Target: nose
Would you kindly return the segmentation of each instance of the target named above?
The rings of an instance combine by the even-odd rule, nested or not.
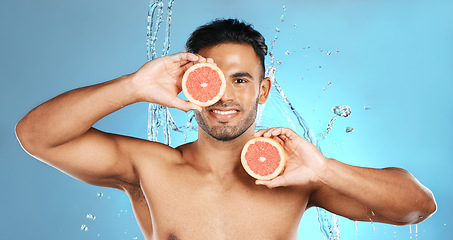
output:
[[[230,81],[227,81],[225,92],[221,99],[219,99],[223,102],[225,102],[232,101],[234,98],[234,93],[235,95],[233,87],[231,83],[227,83]]]

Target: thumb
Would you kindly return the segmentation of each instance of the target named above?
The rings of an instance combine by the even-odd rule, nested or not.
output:
[[[271,180],[256,180],[255,183],[257,185],[263,185],[268,187],[269,188],[273,188],[277,187],[286,186],[284,177],[283,176],[279,176]]]
[[[185,112],[187,112],[191,110],[196,110],[201,111],[202,109],[201,107],[195,104],[188,101],[186,101],[176,97],[169,102],[169,107],[176,108],[181,110]]]

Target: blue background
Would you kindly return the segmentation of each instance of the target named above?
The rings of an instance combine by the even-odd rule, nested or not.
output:
[[[194,0],[190,1],[176,0],[173,11],[170,54],[182,51],[187,37],[198,26],[219,17],[236,17],[252,23],[266,38],[268,44],[278,35],[273,54],[282,63],[277,66],[277,78],[289,99],[315,132],[323,131],[333,115],[330,109],[337,105],[350,105],[353,114],[348,118],[339,118],[325,141],[319,142],[325,155],[353,165],[376,167],[396,166],[407,169],[434,192],[438,205],[438,213],[421,224],[401,227],[382,224],[356,223],[343,218],[339,219],[342,239],[449,239],[452,228],[452,181],[453,129],[452,124],[453,112],[451,92],[453,88],[453,1],[447,1],[335,1],[331,0],[311,1],[210,1]],[[14,126],[27,112],[41,103],[68,90],[109,80],[135,71],[146,62],[146,19],[149,1],[111,1],[3,0],[0,4],[0,59],[1,85],[0,172],[1,192],[0,239],[143,239],[132,212],[127,196],[120,191],[92,186],[77,181],[27,155],[21,148],[14,135]],[[146,138],[147,120],[147,103],[139,103],[121,110],[101,120],[96,126],[103,130],[142,138]],[[323,239],[318,227],[315,210],[311,209],[304,215],[299,232],[300,239]],[[354,127],[354,131],[348,134],[344,131],[344,127]],[[95,220],[87,218],[87,213],[96,216]],[[83,223],[88,227],[88,231],[80,230]]]

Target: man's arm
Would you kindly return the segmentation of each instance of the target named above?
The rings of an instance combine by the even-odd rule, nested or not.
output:
[[[280,142],[284,148],[287,155],[287,163],[284,173],[280,176],[270,181],[257,181],[257,183],[272,187],[296,185],[309,186],[313,189],[309,201],[309,206],[317,206],[353,220],[381,222],[399,225],[419,223],[432,215],[436,210],[436,204],[432,193],[405,170],[396,168],[376,169],[358,167],[345,164],[333,159],[328,159],[323,156],[316,147],[289,129],[281,128],[258,131],[255,136],[271,137]]]
[[[95,129],[91,126],[105,116],[119,109],[135,102],[146,101],[180,109],[185,111],[200,108],[176,97],[181,90],[181,79],[185,70],[197,62],[213,61],[191,53],[181,53],[173,55],[156,59],[147,63],[136,72],[105,83],[73,90],[56,97],[39,106],[26,115],[16,126],[16,134],[23,148],[30,154],[42,161],[80,180],[96,185],[113,187],[122,189],[125,183],[136,185],[140,182],[134,169],[134,149],[144,147],[155,148],[155,152],[168,151],[168,147],[160,144],[118,135],[105,133]]]

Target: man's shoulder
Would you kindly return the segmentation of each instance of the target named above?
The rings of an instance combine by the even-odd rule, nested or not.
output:
[[[141,139],[126,137],[119,141],[119,147],[128,152],[128,153],[135,163],[157,162],[162,163],[169,163],[179,161],[182,155],[181,151],[177,148],[172,147],[162,143]]]

